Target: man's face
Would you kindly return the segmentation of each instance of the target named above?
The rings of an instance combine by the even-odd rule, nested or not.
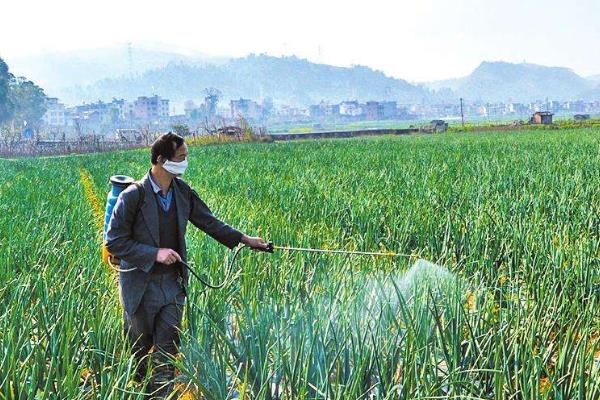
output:
[[[185,143],[180,146],[181,147],[175,149],[173,156],[168,160],[161,156],[159,156],[158,161],[158,166],[165,171],[170,174],[174,176],[182,176],[187,168],[187,163],[188,149]]]
[[[174,156],[170,160],[174,162],[179,162],[183,161],[187,159],[188,153],[188,148],[186,144],[185,143],[180,146],[180,147],[176,149]]]
[[[188,148],[186,144],[185,143],[176,149],[174,154],[173,157],[171,157],[170,161],[175,162],[179,162],[183,161],[187,159],[188,153]],[[159,161],[161,165],[165,163],[168,160],[162,156],[159,156]]]

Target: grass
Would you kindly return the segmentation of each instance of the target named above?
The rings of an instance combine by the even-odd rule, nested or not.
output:
[[[449,126],[449,132],[473,132],[480,131],[507,130],[509,131],[519,129],[523,129],[528,131],[537,130],[545,131],[550,130],[577,130],[581,128],[591,128],[596,129],[600,128],[600,119],[594,118],[582,121],[575,121],[571,116],[565,117],[558,116],[553,119],[553,125],[529,125],[528,119],[520,119],[524,124],[515,126],[512,124],[516,119],[492,121],[487,121],[483,120],[466,122],[463,126],[459,120],[452,121]]]
[[[313,122],[297,123],[289,124],[291,123],[269,124],[269,133],[308,133],[316,131],[342,131],[351,130],[374,129],[403,129],[415,126],[428,125],[431,120],[385,120],[363,121],[344,121],[332,119],[328,119],[317,123]]]
[[[272,255],[244,252],[236,264],[237,279],[223,291],[206,291],[193,279],[184,322],[183,356],[176,361],[180,384],[210,399],[220,399],[235,391],[244,399],[452,398],[519,399],[599,398],[600,394],[600,268],[600,130],[590,129],[365,138],[286,143],[247,143],[192,147],[187,179],[219,217],[244,231],[271,239],[277,244],[413,253],[412,259],[358,258],[279,252]],[[98,204],[108,191],[108,176],[119,173],[140,177],[149,168],[147,149],[71,157],[2,161],[0,184],[0,283],[0,399],[44,398],[142,398],[131,378],[134,365],[121,334],[121,315],[115,276],[100,261]],[[191,227],[187,245],[192,263],[214,281],[222,277],[227,250]],[[421,263],[413,267],[418,258],[434,261],[439,267]]]

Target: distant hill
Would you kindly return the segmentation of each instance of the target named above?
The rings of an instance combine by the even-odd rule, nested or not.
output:
[[[549,99],[558,100],[577,99],[600,99],[600,75],[583,78],[567,68],[549,67],[525,63],[515,64],[504,62],[483,62],[470,75],[461,78],[417,84],[389,76],[365,66],[341,67],[315,63],[295,57],[275,57],[264,55],[251,55],[241,58],[213,57],[199,53],[191,56],[178,53],[169,46],[132,45],[131,54],[127,45],[43,55],[32,57],[8,60],[15,75],[24,75],[40,84],[48,95],[58,97],[64,102],[71,105],[99,100],[110,101],[113,97],[131,99],[141,95],[159,94],[180,105],[186,100],[202,100],[204,88],[215,87],[222,91],[224,100],[242,97],[260,100],[269,97],[276,103],[303,106],[323,101],[336,102],[352,99],[363,100],[395,100],[401,103],[418,103],[455,102],[460,96],[469,101],[527,101]]]
[[[314,63],[293,56],[287,57],[275,57],[264,55],[250,55],[243,58],[232,59],[221,64],[192,64],[185,62],[172,62],[162,67],[152,69],[135,76],[101,80],[91,85],[77,87],[62,91],[62,96],[69,101],[82,100],[90,101],[99,99],[106,100],[116,97],[131,99],[143,94],[157,94],[177,102],[202,98],[204,87],[215,87],[222,91],[224,100],[242,97],[260,100],[269,97],[276,103],[303,106],[320,102],[322,100],[337,102],[350,99],[357,99],[361,101],[389,99],[401,102],[420,102],[430,96],[429,91],[423,87],[387,76],[383,73],[364,66],[342,67]]]
[[[595,82],[595,86],[581,94],[581,99],[585,100],[590,101],[600,100],[600,82]]]
[[[596,75],[589,76],[586,78],[590,81],[600,83],[600,74]]]
[[[200,54],[188,56],[171,51],[167,46],[154,45],[132,46],[130,52],[127,45],[117,46],[45,54],[27,57],[8,59],[14,74],[26,76],[39,83],[49,95],[58,97],[67,102],[80,102],[79,98],[68,98],[68,93],[76,92],[76,87],[90,85],[104,79],[112,79],[122,77],[135,76],[151,69],[165,66],[173,62],[185,62],[192,65],[201,64],[208,62],[216,64],[226,61],[226,59],[206,56]]]
[[[483,62],[467,77],[451,80],[434,82],[427,85],[432,88],[449,87],[459,97],[471,100],[492,101],[506,101],[510,99],[514,101],[531,101],[541,99],[565,100],[579,98],[593,87],[592,83],[569,69],[558,67],[550,67],[526,63],[516,64],[504,62]]]
[[[433,81],[425,82],[422,84],[426,87],[436,91],[445,90],[449,89],[455,92],[465,80],[467,78],[455,78],[453,79],[449,79]]]

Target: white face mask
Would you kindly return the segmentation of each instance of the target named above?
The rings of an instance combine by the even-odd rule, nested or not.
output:
[[[186,169],[188,165],[188,163],[187,159],[182,160],[184,161],[179,162],[175,162],[168,160],[163,164],[163,168],[170,173],[175,175],[178,176],[182,176]]]

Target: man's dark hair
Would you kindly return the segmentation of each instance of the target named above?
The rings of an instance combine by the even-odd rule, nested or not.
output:
[[[171,132],[160,135],[152,145],[151,150],[151,161],[153,165],[157,164],[159,155],[166,159],[171,159],[174,155],[176,150],[185,143],[183,137]]]

